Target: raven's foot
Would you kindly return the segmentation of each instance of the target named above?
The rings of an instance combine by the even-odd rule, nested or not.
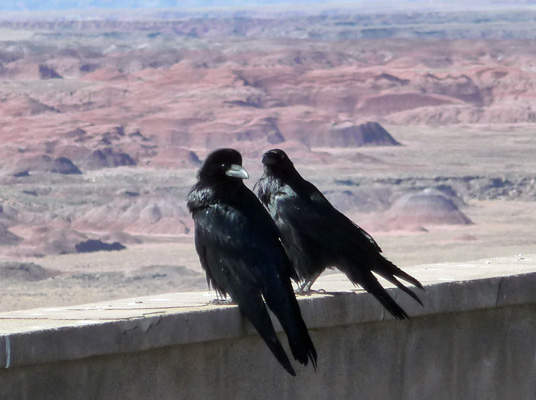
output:
[[[217,298],[212,300],[208,303],[211,305],[231,305],[235,304],[232,299],[228,298]]]
[[[315,290],[310,289],[308,290],[300,290],[300,288],[298,288],[295,292],[296,295],[301,295],[305,296],[306,295],[320,294],[324,294],[328,293],[323,289]]]

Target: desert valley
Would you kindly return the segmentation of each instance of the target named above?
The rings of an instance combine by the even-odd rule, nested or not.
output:
[[[0,310],[66,305],[169,292],[206,289],[207,284],[194,250],[192,222],[184,200],[204,156],[220,146],[240,149],[251,178],[246,184],[251,188],[262,173],[261,155],[270,148],[285,149],[303,176],[315,183],[336,206],[376,238],[387,257],[419,279],[419,265],[517,255],[536,253],[536,36],[534,11],[371,13],[347,10],[325,13],[221,14],[137,13],[126,18],[66,19],[46,17],[0,19]]]

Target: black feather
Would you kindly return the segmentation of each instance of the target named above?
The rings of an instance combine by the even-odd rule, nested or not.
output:
[[[281,244],[278,229],[258,199],[243,183],[242,179],[225,175],[232,165],[235,172],[242,163],[241,156],[235,149],[220,149],[211,153],[204,162],[198,174],[198,181],[188,193],[187,204],[195,222],[195,246],[210,285],[221,295],[229,294],[244,315],[253,325],[279,362],[292,375],[296,374],[274,330],[266,305],[278,319],[288,337],[290,348],[295,359],[306,366],[310,360],[316,369],[317,354],[301,315],[300,309],[293,292],[290,279],[297,277]]]
[[[283,245],[290,258],[300,280],[304,280],[310,285],[327,267],[336,267],[346,274],[353,284],[358,284],[375,296],[392,315],[399,319],[409,318],[407,314],[388,294],[378,281],[373,272],[381,276],[398,287],[422,305],[421,300],[413,291],[402,284],[397,278],[403,279],[421,289],[423,288],[419,281],[403,271],[383,256],[381,249],[372,236],[351,221],[336,209],[332,205],[314,185],[302,178],[284,151],[275,148],[263,154],[264,174],[255,186],[259,198],[269,212],[279,229]]]

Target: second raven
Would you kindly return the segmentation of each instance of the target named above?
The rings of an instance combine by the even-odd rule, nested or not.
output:
[[[229,294],[244,315],[252,324],[280,363],[293,376],[295,372],[276,334],[266,306],[275,314],[288,337],[289,345],[294,358],[306,366],[310,360],[316,369],[317,354],[304,321],[292,288],[291,279],[296,277],[280,241],[277,228],[270,216],[254,194],[242,182],[249,176],[243,167],[240,153],[233,149],[220,149],[210,153],[198,172],[198,181],[191,189],[187,198],[187,204],[195,223],[195,246],[209,283],[221,296]]]
[[[358,284],[375,297],[397,319],[409,318],[407,314],[389,295],[372,272],[376,273],[395,285],[422,305],[421,301],[414,292],[402,284],[397,277],[423,289],[419,281],[403,271],[383,256],[381,249],[371,236],[332,206],[319,190],[300,175],[285,152],[279,149],[273,149],[263,154],[264,174],[255,186],[260,200],[267,208],[280,231],[282,242],[300,278],[305,281],[298,291],[308,291],[319,275],[328,267],[336,267],[346,274],[352,283]]]

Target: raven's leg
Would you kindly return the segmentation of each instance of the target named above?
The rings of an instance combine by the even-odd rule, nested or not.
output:
[[[305,279],[303,283],[299,285],[296,291],[297,294],[305,294],[310,293],[312,292],[311,288],[314,283],[319,276],[320,276],[321,272],[315,274],[309,278]]]
[[[311,279],[306,279],[305,281],[300,284],[296,290],[296,293],[299,294],[304,294],[308,292],[310,292],[312,284],[315,282],[310,280]]]

